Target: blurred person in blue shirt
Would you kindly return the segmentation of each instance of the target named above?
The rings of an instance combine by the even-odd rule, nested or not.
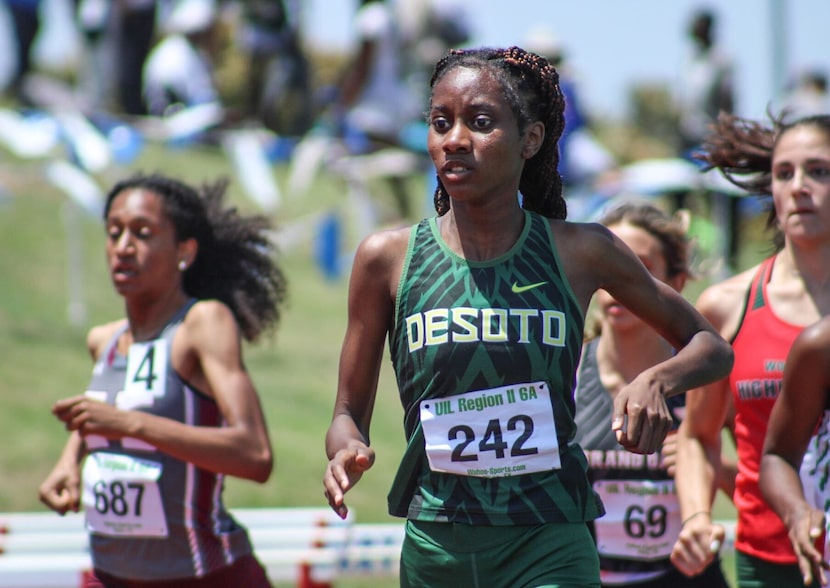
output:
[[[40,0],[3,0],[11,18],[14,31],[14,39],[17,52],[16,62],[9,86],[10,94],[23,105],[31,105],[23,90],[23,81],[32,68],[32,48],[40,26]]]

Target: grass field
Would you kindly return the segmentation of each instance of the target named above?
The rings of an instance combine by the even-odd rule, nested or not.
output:
[[[0,511],[41,510],[36,489],[50,469],[66,438],[66,432],[48,410],[55,400],[84,392],[91,366],[83,341],[88,326],[122,316],[121,300],[113,293],[104,264],[102,227],[100,219],[79,215],[63,194],[44,181],[41,162],[13,160],[0,153],[0,183],[9,195],[0,201],[0,381],[3,409],[0,413]],[[246,349],[246,362],[261,395],[276,454],[276,468],[269,482],[263,485],[229,479],[226,497],[230,506],[303,506],[324,504],[321,480],[326,461],[322,442],[330,418],[335,388],[339,349],[345,326],[346,279],[327,280],[314,262],[314,231],[306,239],[282,254],[282,259],[289,281],[289,299],[276,337]],[[347,497],[360,522],[389,522],[385,498],[404,444],[402,417],[389,361],[384,364],[372,428],[373,445],[378,449],[376,466]],[[99,178],[104,187],[133,170],[162,171],[197,182],[234,174],[220,150],[205,148],[175,150],[156,147],[146,151],[130,168],[110,169]],[[284,194],[285,201],[275,218],[277,225],[287,225],[314,212],[331,211],[349,219],[344,185],[331,177],[320,177],[308,194],[298,199]],[[69,293],[67,226],[73,220],[80,226],[82,238],[82,265],[74,271],[83,278],[82,299],[89,316],[83,325],[72,325],[67,317]],[[243,209],[255,209],[242,195],[235,180],[231,186],[234,201]],[[422,189],[418,179],[413,179],[414,210],[422,211]],[[733,516],[732,507],[719,499],[716,516]],[[742,251],[743,267],[758,258],[762,251]],[[378,189],[382,210],[392,210],[391,199]],[[356,588],[364,582],[347,581],[342,586]],[[275,172],[282,182],[287,170],[278,167]],[[688,289],[694,297],[705,281]]]

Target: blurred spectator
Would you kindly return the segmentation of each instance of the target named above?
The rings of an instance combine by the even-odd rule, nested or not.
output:
[[[786,112],[785,120],[794,120],[808,116],[830,113],[830,101],[828,97],[828,82],[825,72],[815,69],[803,71],[784,98],[783,108]]]
[[[717,22],[715,13],[708,9],[698,9],[693,15],[689,25],[688,33],[693,45],[691,58],[683,73],[679,112],[679,150],[682,155],[687,155],[701,144],[702,140],[709,132],[709,125],[715,121],[720,112],[732,113],[734,109],[733,69],[730,59],[717,45],[715,32]]]
[[[361,0],[354,21],[354,30],[357,40],[357,48],[341,77],[334,102],[329,113],[334,128],[351,154],[365,154],[387,147],[400,147],[402,134],[411,122],[421,118],[426,106],[406,85],[403,73],[403,41],[393,6],[383,0]],[[398,213],[401,218],[409,218],[411,210],[405,176],[391,174],[385,177],[398,206]]]
[[[277,133],[290,136],[300,136],[310,128],[314,117],[310,65],[303,48],[299,24],[298,3],[287,0],[241,0],[242,22],[239,32],[239,45],[248,56],[247,114],[262,121],[265,126]]]
[[[559,142],[560,158],[558,169],[565,187],[582,186],[590,182],[600,174],[614,167],[615,163],[612,154],[598,142],[589,129],[589,120],[578,91],[576,77],[570,68],[565,49],[555,35],[543,27],[535,27],[529,34],[523,47],[547,58],[559,74],[559,84],[565,100],[565,126]]]
[[[24,79],[32,67],[32,48],[40,26],[40,0],[3,0],[8,10],[11,20],[12,27],[15,33],[16,62],[9,86],[10,94],[23,105],[31,105],[23,90]]]
[[[357,40],[357,48],[345,70],[340,81],[333,114],[344,135],[348,147],[354,152],[367,152],[381,146],[397,144],[401,130],[426,107],[409,93],[403,81],[402,54],[403,47],[394,12],[389,3],[382,0],[361,0],[354,22],[354,30]]]
[[[118,70],[117,75],[120,104],[125,113],[131,115],[145,115],[147,111],[142,95],[142,85],[143,67],[150,50],[153,39],[156,16],[156,0],[113,0],[112,9],[116,11],[118,27]]]
[[[148,113],[143,98],[143,68],[154,40],[157,0],[74,0],[77,19],[88,45],[88,50],[94,57],[90,61],[88,70],[82,73],[82,82],[85,86],[86,101],[91,108],[106,107],[109,91],[107,80],[114,77],[117,108],[127,115],[144,115]]]
[[[435,64],[449,49],[458,47],[468,42],[471,36],[471,22],[462,0],[398,0],[395,5],[403,46],[403,75],[409,88],[419,97],[422,110],[427,108],[429,93],[429,83]]]
[[[220,102],[213,77],[214,70],[211,47],[217,16],[216,0],[179,0],[170,6],[168,11],[162,12],[161,31],[164,36],[151,51],[145,63],[143,77],[144,97],[148,113],[155,116],[162,116],[174,109]]]
[[[695,157],[705,138],[711,135],[712,127],[720,113],[734,113],[735,99],[734,91],[733,68],[730,57],[716,44],[717,15],[709,8],[699,8],[692,15],[689,26],[688,35],[692,42],[692,56],[683,73],[678,126],[678,154],[696,164],[701,163]],[[710,213],[714,224],[723,238],[721,256],[726,261],[721,270],[724,278],[732,273],[736,263],[739,243],[739,208],[742,201],[733,194],[714,189],[708,193]],[[677,192],[673,195],[675,209],[688,208],[687,192]]]
[[[112,34],[108,34],[111,28],[111,12],[109,4],[106,0],[74,0],[75,8],[75,16],[79,32],[83,38],[83,51],[85,55],[78,72],[77,88],[76,90],[82,109],[90,113],[109,109],[114,101],[115,84],[114,79],[116,69],[115,40]]]

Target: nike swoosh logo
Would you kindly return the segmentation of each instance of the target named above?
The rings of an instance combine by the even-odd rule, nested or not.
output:
[[[517,293],[517,294],[525,292],[543,285],[547,283],[546,281],[536,283],[522,286],[519,286],[517,282],[514,282],[511,289],[513,293]]]

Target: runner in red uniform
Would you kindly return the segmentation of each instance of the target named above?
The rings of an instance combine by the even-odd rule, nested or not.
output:
[[[741,588],[799,586],[804,582],[783,524],[761,497],[758,482],[761,452],[770,412],[780,390],[785,358],[794,339],[804,328],[830,312],[830,130],[830,115],[803,118],[786,125],[774,120],[771,128],[733,116],[722,116],[700,155],[710,166],[722,170],[730,180],[754,194],[772,194],[769,227],[775,229],[776,254],[755,267],[705,290],[696,306],[733,346],[736,361],[730,377],[687,394],[687,415],[678,433],[678,488],[684,524],[671,559],[687,575],[699,574],[714,557],[713,544],[722,540],[724,530],[712,523],[711,514],[723,422],[732,401],[735,409],[735,431],[739,461],[734,500],[739,512],[736,547],[737,576]]]

